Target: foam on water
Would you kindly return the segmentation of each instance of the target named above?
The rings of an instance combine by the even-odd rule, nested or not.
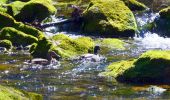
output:
[[[137,37],[133,38],[136,40],[134,41],[138,41],[138,44],[137,45],[141,46],[146,49],[160,49],[165,50],[170,49],[170,38],[168,38],[162,37],[155,33],[148,32],[146,33],[145,33],[144,37]]]

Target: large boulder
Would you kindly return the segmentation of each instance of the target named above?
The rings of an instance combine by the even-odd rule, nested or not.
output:
[[[0,95],[0,100],[42,100],[42,98],[43,100],[42,95],[34,93],[28,92],[21,90],[16,89],[11,87],[8,87],[0,85],[0,91],[1,89],[0,93],[1,97]]]
[[[108,66],[106,72],[102,73],[102,75],[107,76],[111,76],[115,77],[118,81],[132,83],[146,83],[153,84],[157,83],[161,84],[166,83],[170,83],[170,51],[152,50],[153,51],[149,51],[143,54],[137,59],[133,60],[129,60],[125,61],[115,62]]]
[[[9,4],[8,5],[8,11],[6,11],[18,21],[27,22],[33,22],[35,21],[40,22],[50,15],[55,13],[56,9],[55,8],[52,4],[51,0],[31,0],[27,2],[17,1],[13,2]]]
[[[104,36],[115,37],[130,37],[134,36],[137,29],[136,21],[133,14],[129,8],[125,5],[123,1],[117,0],[104,0],[106,1],[100,0],[91,0],[91,2],[89,6],[85,11],[83,14],[84,21],[83,25],[83,29],[84,33],[88,33],[88,34]],[[97,34],[94,34],[95,33]]]

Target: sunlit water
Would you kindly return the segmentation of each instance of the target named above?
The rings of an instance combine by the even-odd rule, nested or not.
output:
[[[135,39],[123,40],[127,43],[125,45],[126,49],[124,50],[107,49],[107,51],[101,50],[100,54],[102,58],[106,58],[100,61],[82,60],[65,60],[49,65],[45,66],[32,64],[29,63],[30,58],[28,51],[21,51],[5,54],[1,50],[0,57],[0,64],[7,64],[10,66],[14,66],[17,68],[11,68],[0,73],[1,81],[0,79],[1,84],[12,86],[29,91],[35,92],[39,93],[43,95],[45,100],[90,100],[94,99],[105,100],[123,100],[130,99],[128,100],[137,99],[141,100],[158,99],[166,99],[170,97],[160,92],[154,92],[149,90],[150,88],[143,90],[138,90],[133,94],[120,94],[122,93],[115,94],[115,91],[122,90],[131,91],[127,89],[136,88],[136,86],[127,84],[116,83],[114,79],[110,77],[106,78],[98,76],[99,73],[105,70],[106,67],[111,63],[117,61],[124,60],[132,58],[136,58],[145,51],[154,49],[169,50],[170,48],[170,38],[161,37],[155,33],[149,32],[150,31],[145,32],[141,31],[143,35],[133,38]],[[146,14],[136,18],[139,24],[137,24],[141,27],[153,21],[157,16],[157,14],[151,14],[150,15]],[[47,35],[51,34],[56,33],[57,27],[46,28],[46,31],[50,31],[50,33],[47,32]],[[70,36],[74,39],[80,36],[68,34]],[[62,20],[60,19],[51,19],[55,22]]]

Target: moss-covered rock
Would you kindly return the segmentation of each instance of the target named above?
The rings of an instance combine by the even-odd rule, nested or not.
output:
[[[39,94],[28,92],[20,90],[15,89],[11,87],[7,87],[0,85],[0,100],[42,100],[42,96]]]
[[[91,38],[87,37],[81,37],[74,39],[71,38],[65,35],[61,34],[54,36],[53,38],[57,44],[56,48],[55,46],[54,48],[57,53],[64,58],[69,57],[69,58],[72,57],[87,53],[90,52],[88,53],[92,52],[91,53],[93,52],[94,42]]]
[[[63,34],[58,34],[53,37],[53,40],[56,40],[54,41],[52,41],[46,38],[45,37],[40,40],[39,40],[37,44],[35,43],[31,46],[30,51],[34,58],[35,57],[47,58],[47,55],[49,51],[53,51],[55,52],[63,58],[71,58],[75,56],[76,56],[90,52],[92,53],[93,52],[94,42],[91,38],[87,37],[82,37],[74,39],[71,38]]]
[[[14,17],[17,21],[28,22],[32,22],[36,21],[40,22],[50,15],[55,13],[55,9],[56,10],[54,6],[52,4],[51,0],[31,0],[27,2],[17,1],[16,1],[8,5],[8,13],[13,16],[14,16]]]
[[[11,41],[13,45],[18,46],[23,45],[24,46],[29,45],[33,43],[35,43],[39,40],[37,38],[31,35],[26,34],[20,31],[15,29],[15,28],[10,27],[6,27],[4,28],[3,28],[0,34],[0,39],[7,39]]]
[[[141,83],[153,83],[151,84],[160,83],[170,83],[170,76],[169,78],[170,72],[170,51],[152,50],[153,51],[149,51],[141,55],[138,59],[134,60],[126,61],[116,62],[108,66],[106,72],[102,73],[102,75],[111,76],[115,77],[116,78],[120,81],[124,82]]]
[[[0,40],[0,47],[4,47],[9,50],[10,49],[12,48],[12,42],[8,40]]]
[[[139,2],[136,0],[121,0],[133,11],[142,11],[147,9],[147,8],[144,4]]]
[[[106,1],[100,0],[91,0],[91,2],[89,6],[83,14],[84,22],[83,31],[86,33],[93,34],[91,33],[96,33],[95,35],[109,36],[112,37],[125,37],[134,36],[137,29],[136,21],[133,14],[129,8],[125,5],[123,1],[117,0],[104,0]]]

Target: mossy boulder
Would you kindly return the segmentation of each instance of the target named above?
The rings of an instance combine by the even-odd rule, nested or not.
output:
[[[10,49],[12,48],[12,42],[8,40],[0,40],[0,47],[4,47],[9,50]]]
[[[136,0],[122,0],[126,5],[127,6],[133,11],[142,11],[147,9],[147,5],[146,7],[143,3],[141,3]]]
[[[27,2],[17,1],[16,1],[8,5],[8,13],[12,16],[18,21],[27,22],[32,22],[36,21],[40,22],[50,15],[55,13],[56,9],[55,8],[52,4],[51,0],[31,0]]]
[[[102,36],[117,37],[130,37],[134,36],[137,29],[136,21],[133,14],[129,8],[125,5],[123,1],[117,0],[104,0],[106,1],[100,0],[91,0],[91,3],[90,3],[88,8],[84,11],[83,16],[84,19],[83,28],[84,33],[86,33],[94,35]],[[97,34],[94,34],[95,33]]]
[[[118,81],[132,83],[140,83],[140,84],[144,83],[153,84],[157,84],[170,83],[170,51],[152,50],[153,51],[148,51],[140,56],[138,59],[132,60],[122,61],[113,63],[107,67],[107,71],[101,74],[107,76],[112,76],[116,78]]]
[[[63,34],[60,34],[53,37],[53,39],[54,39],[56,43],[59,43],[54,48],[57,53],[64,58],[68,58],[67,57],[69,58],[83,54],[93,52],[94,44],[95,44],[93,40],[89,37],[81,37],[74,39],[71,38]]]
[[[28,92],[21,90],[15,89],[11,87],[8,87],[0,85],[0,100],[42,100],[42,98],[43,100],[42,95],[34,93]]]
[[[36,43],[32,44],[31,48],[30,49],[31,55],[32,53],[33,57],[36,57],[47,58],[47,55],[49,51],[53,51],[55,52],[63,58],[70,58],[83,54],[90,52],[92,53],[93,52],[94,42],[91,38],[87,37],[81,37],[74,39],[71,38],[66,35],[62,34],[58,34],[53,37],[53,41],[49,39],[45,38],[45,37],[38,41],[38,43]]]
[[[10,27],[6,27],[4,28],[3,28],[0,34],[0,39],[7,39],[11,41],[14,46],[20,46],[21,45],[26,46],[31,44],[34,43],[38,42],[38,39],[35,37],[31,35],[26,34],[20,31],[15,29],[15,28]]]

